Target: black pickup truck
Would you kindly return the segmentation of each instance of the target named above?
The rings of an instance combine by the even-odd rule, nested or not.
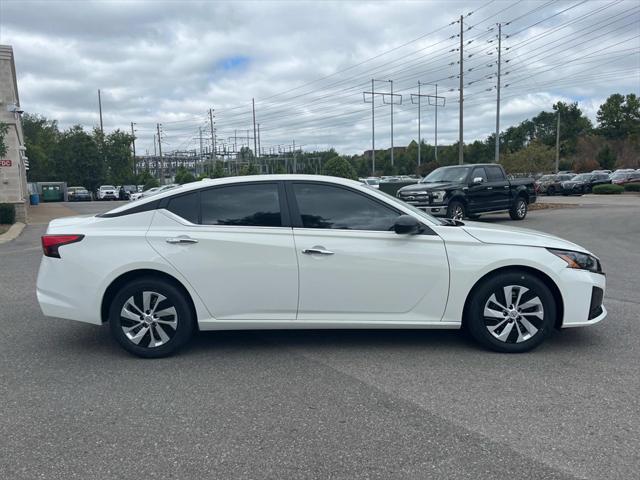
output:
[[[403,187],[396,194],[398,198],[431,214],[457,219],[468,218],[476,218],[483,213],[508,212],[513,220],[522,220],[527,216],[528,204],[536,202],[536,196],[533,178],[508,179],[501,165],[495,164],[474,164],[443,167],[436,169],[416,184]]]

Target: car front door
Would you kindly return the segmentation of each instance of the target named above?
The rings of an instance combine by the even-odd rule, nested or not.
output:
[[[487,211],[491,210],[491,203],[493,192],[493,187],[487,187],[488,178],[484,167],[474,167],[468,181],[468,189],[466,195],[468,203],[468,207],[469,213],[473,213]],[[480,183],[475,182],[476,179],[481,179]]]
[[[426,227],[424,234],[398,235],[393,230],[393,224],[401,212],[385,202],[364,192],[347,187],[319,182],[293,182],[287,184],[289,203],[291,207],[293,230],[299,266],[299,304],[298,319],[311,321],[394,322],[439,321],[443,315],[449,289],[449,270],[446,252],[442,239]]]
[[[276,182],[255,182],[224,185],[172,197],[156,212],[147,236],[154,249],[183,275],[202,299],[214,318],[222,320],[294,320],[297,312],[298,292],[298,267],[292,231],[288,225],[288,214],[284,200],[284,187]]]

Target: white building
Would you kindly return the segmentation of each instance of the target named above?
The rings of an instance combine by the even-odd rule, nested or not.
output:
[[[26,159],[21,119],[21,112],[16,77],[16,73],[12,46],[0,45],[0,123],[6,124],[9,128],[4,140],[8,148],[6,154],[0,158],[0,203],[14,203],[16,211],[16,221],[26,222],[28,195],[26,176]]]

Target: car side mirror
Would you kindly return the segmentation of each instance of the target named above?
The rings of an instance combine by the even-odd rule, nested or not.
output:
[[[422,231],[422,227],[420,223],[417,219],[412,216],[408,215],[401,215],[397,217],[394,223],[393,228],[396,234],[417,234]]]
[[[482,184],[484,180],[482,177],[475,177],[473,180],[473,184]]]

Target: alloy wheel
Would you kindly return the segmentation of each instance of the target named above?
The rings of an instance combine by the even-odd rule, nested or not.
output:
[[[526,203],[524,200],[520,200],[517,205],[516,211],[517,215],[519,218],[523,218],[526,214],[526,207],[527,209]]]
[[[526,287],[518,285],[508,285],[494,291],[484,305],[483,317],[485,326],[492,336],[504,343],[520,343],[526,341],[535,336],[544,324],[544,309],[542,301],[538,295]]]
[[[141,293],[131,296],[124,304],[120,312],[120,326],[126,337],[133,344],[148,348],[155,348],[163,345],[170,341],[176,333],[178,325],[178,316],[175,306],[162,294],[152,291],[142,291]]]
[[[462,206],[458,205],[456,205],[453,209],[451,218],[455,220],[463,220],[464,214],[464,210]]]

